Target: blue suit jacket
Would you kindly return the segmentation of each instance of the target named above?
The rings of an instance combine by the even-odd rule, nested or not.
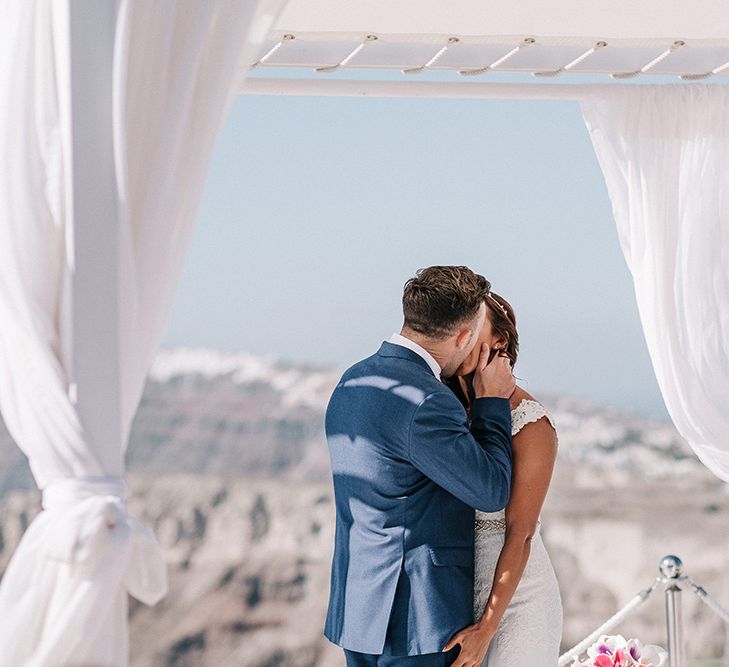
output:
[[[385,342],[377,353],[347,370],[331,396],[326,415],[326,430],[333,475],[336,510],[336,528],[329,603],[324,636],[346,649],[369,654],[382,654],[390,625],[386,652],[396,655],[414,655],[439,652],[455,632],[472,623],[474,510],[497,511],[505,507],[509,497],[511,473],[511,419],[508,399],[488,398],[474,400],[470,429],[464,408],[454,394],[434,376],[424,359],[408,348]]]

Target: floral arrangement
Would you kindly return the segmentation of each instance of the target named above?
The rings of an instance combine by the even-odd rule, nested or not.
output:
[[[664,667],[668,661],[668,653],[662,648],[655,645],[644,645],[637,639],[626,640],[622,635],[611,636],[603,635],[587,650],[587,660],[581,660],[576,656],[571,667]]]

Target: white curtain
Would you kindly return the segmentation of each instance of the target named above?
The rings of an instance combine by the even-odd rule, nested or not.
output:
[[[729,87],[719,85],[679,84],[606,87],[582,100],[582,112],[608,187],[623,252],[633,277],[638,306],[647,345],[665,404],[676,426],[704,464],[719,477],[729,482],[729,241]]]
[[[121,210],[119,326],[122,430],[102,441],[90,442],[70,387],[68,360],[69,263],[72,256],[73,222],[68,214],[70,189],[68,2],[74,0],[19,0],[0,3],[0,411],[13,438],[28,457],[34,477],[43,494],[43,511],[29,526],[0,583],[0,663],[2,667],[114,666],[127,664],[126,592],[150,605],[164,597],[167,585],[164,558],[152,532],[126,512],[123,461],[131,422],[141,396],[145,377],[163,332],[214,144],[235,92],[240,68],[253,60],[255,52],[283,4],[280,0],[118,0],[114,56],[114,153]]]

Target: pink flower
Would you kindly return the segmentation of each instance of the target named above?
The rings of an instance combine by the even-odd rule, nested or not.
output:
[[[594,660],[594,667],[629,667],[634,664],[629,655],[622,649],[617,649],[614,654],[604,653],[597,656]]]
[[[616,651],[614,662],[615,667],[628,667],[632,662],[631,658],[622,648]]]

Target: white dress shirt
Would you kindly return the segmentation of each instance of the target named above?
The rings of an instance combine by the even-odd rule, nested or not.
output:
[[[441,378],[441,367],[432,355],[420,345],[398,333],[394,333],[390,338],[388,342],[404,347],[413,351],[425,360],[435,376],[440,382]]]

